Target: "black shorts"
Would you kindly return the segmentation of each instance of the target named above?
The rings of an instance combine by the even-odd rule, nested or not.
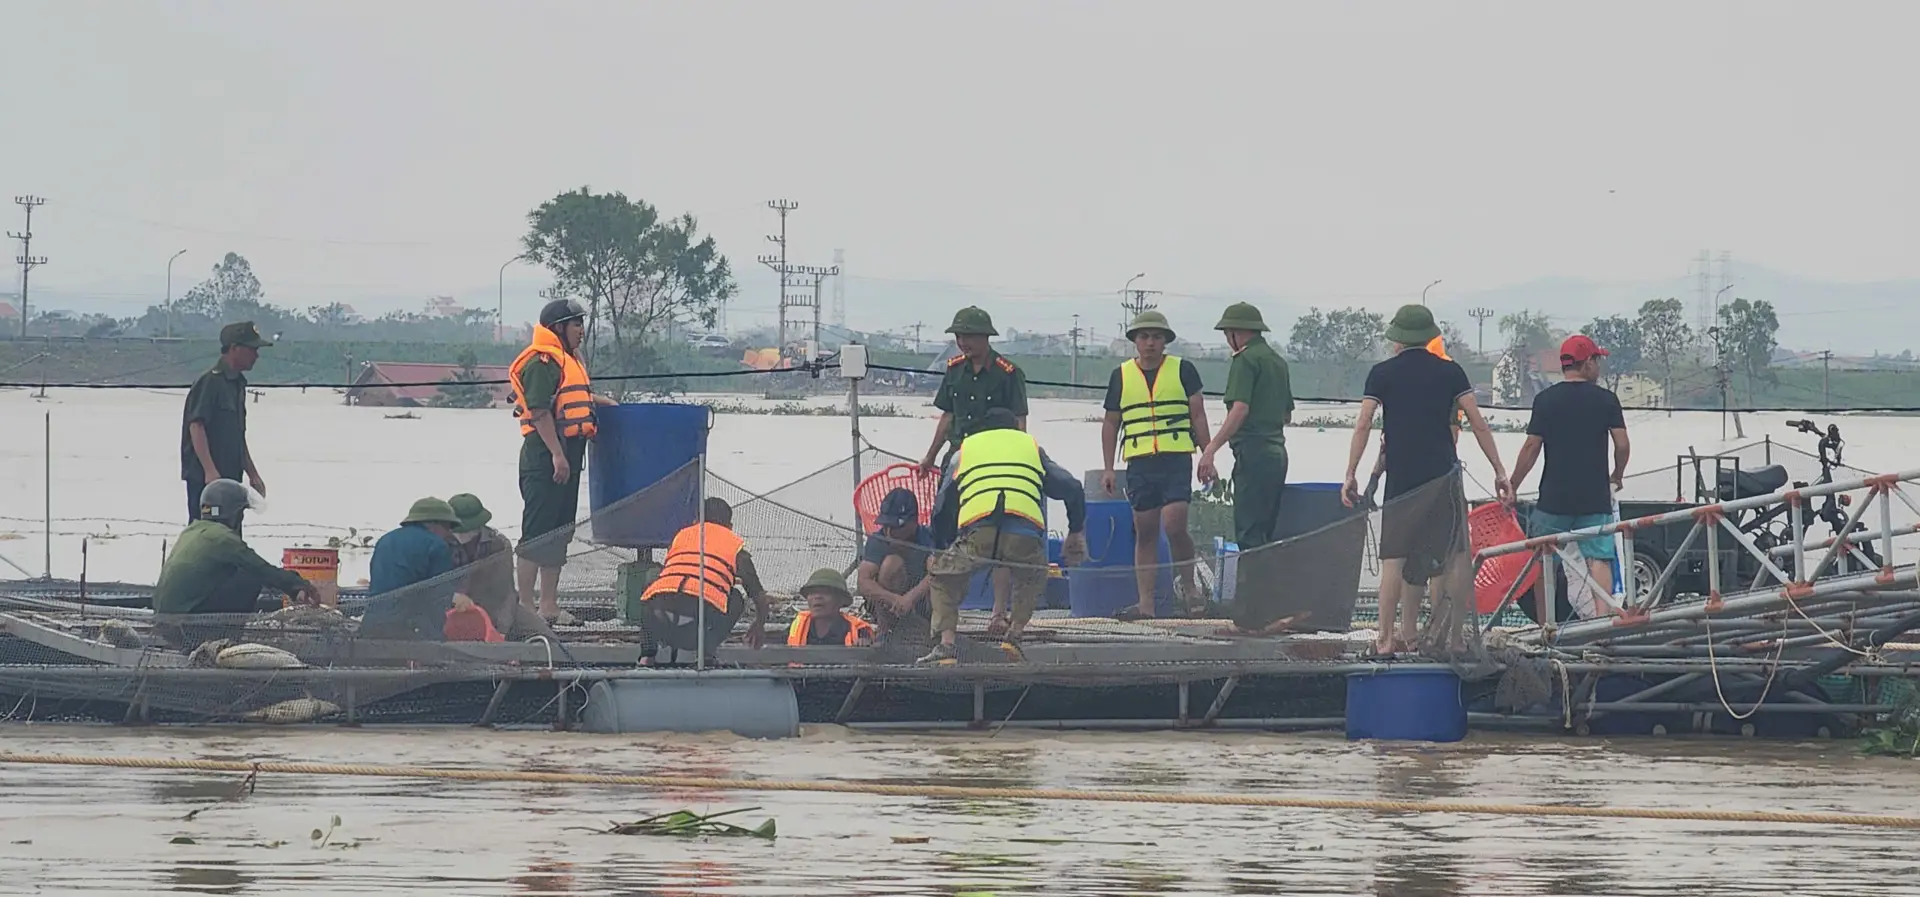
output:
[[[1187,453],[1174,454],[1155,454],[1138,457],[1127,463],[1125,489],[1130,506],[1136,512],[1154,511],[1171,504],[1191,502],[1194,457]]]
[[[551,455],[535,435],[527,437],[522,449],[519,468],[519,489],[523,503],[521,533],[516,553],[544,568],[558,568],[565,564],[578,511],[580,485],[583,475],[587,440],[578,437],[562,440],[572,474],[567,483],[555,483],[552,478]]]
[[[1450,474],[1416,487],[1400,495],[1387,499],[1383,505],[1378,554],[1382,560],[1397,559],[1436,569],[1451,557],[1468,550],[1467,505],[1464,495],[1463,476],[1457,466]]]

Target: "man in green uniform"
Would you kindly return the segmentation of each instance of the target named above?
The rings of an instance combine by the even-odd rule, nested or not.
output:
[[[536,609],[543,619],[569,626],[575,620],[558,607],[558,583],[572,538],[587,443],[594,437],[593,408],[618,403],[591,391],[587,373],[577,357],[585,338],[585,309],[571,299],[555,299],[543,308],[530,345],[508,368],[523,436],[518,463],[518,484],[523,503],[516,586],[523,606]]]
[[[277,567],[253,551],[236,531],[241,512],[251,501],[246,488],[234,480],[216,479],[202,491],[200,517],[182,532],[165,561],[152,597],[157,633],[171,644],[184,648],[240,632],[240,625],[189,625],[167,618],[187,615],[256,613],[259,598],[266,587],[311,601],[317,598],[313,585],[292,571]]]
[[[1294,408],[1288,364],[1261,335],[1268,330],[1258,309],[1245,302],[1229,305],[1215,329],[1223,332],[1233,353],[1224,394],[1229,413],[1207,445],[1196,467],[1199,478],[1206,484],[1216,479],[1215,455],[1222,445],[1233,446],[1234,529],[1240,551],[1250,551],[1272,542],[1288,468],[1285,433]]]
[[[211,482],[222,479],[240,481],[244,473],[254,490],[265,496],[266,486],[253,461],[246,440],[246,372],[258,362],[259,349],[273,345],[261,336],[252,321],[226,324],[220,332],[221,356],[212,368],[197,379],[186,397],[181,433],[181,475],[186,487],[189,525],[201,519],[202,493]],[[231,525],[236,534],[241,528],[241,518],[235,517]]]
[[[998,407],[1013,413],[1019,430],[1026,430],[1028,409],[1024,371],[990,347],[990,338],[998,334],[988,313],[974,305],[958,310],[946,332],[952,334],[961,353],[951,358],[933,404],[942,412],[933,439],[920,465],[923,471],[943,470],[964,439],[981,429],[989,411]],[[988,633],[998,635],[1005,631],[1009,620],[1007,612],[1013,585],[1009,569],[1000,566],[991,573],[995,601]],[[943,445],[947,447],[947,460],[937,460]]]
[[[950,455],[966,437],[979,429],[988,411],[994,408],[1004,408],[1014,413],[1020,430],[1025,430],[1028,411],[1024,371],[991,348],[990,339],[997,334],[989,314],[979,307],[969,306],[958,311],[946,332],[953,335],[960,353],[950,360],[933,404],[942,412],[934,438],[921,463],[922,469],[931,472],[943,466],[937,463],[943,444]]]

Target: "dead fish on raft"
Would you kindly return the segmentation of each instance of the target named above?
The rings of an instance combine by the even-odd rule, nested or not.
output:
[[[348,619],[336,609],[319,605],[297,604],[281,609],[249,627],[254,628],[285,630],[328,630],[347,626]]]
[[[308,722],[341,714],[342,708],[330,702],[309,697],[284,701],[244,714],[241,718],[247,721],[274,724],[288,724]]]
[[[142,650],[148,647],[146,640],[125,620],[106,620],[99,627],[98,639],[120,649]]]
[[[273,646],[251,643],[242,643],[218,651],[215,662],[217,666],[230,669],[243,669],[266,670],[302,668],[306,665],[291,653]]]

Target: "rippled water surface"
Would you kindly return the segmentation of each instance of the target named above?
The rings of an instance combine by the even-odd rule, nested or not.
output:
[[[269,775],[236,800],[242,775],[0,764],[0,893],[773,895],[1154,894],[1609,895],[1767,894],[1847,895],[1920,893],[1920,853],[1914,832],[1825,826],[1257,809],[1182,805],[966,800],[795,793],[670,793],[592,786]],[[1920,764],[1858,756],[1846,742],[1787,744],[1716,740],[1554,742],[1480,736],[1456,746],[1351,744],[1332,736],[1213,734],[874,736],[821,726],[797,741],[759,742],[722,737],[647,738],[461,729],[133,730],[29,725],[0,729],[3,752],[378,763],[949,784],[1729,809],[1920,813]],[[778,840],[637,838],[584,831],[679,808],[715,810],[760,806],[742,821],[777,820]],[[341,818],[325,849],[309,837]]]

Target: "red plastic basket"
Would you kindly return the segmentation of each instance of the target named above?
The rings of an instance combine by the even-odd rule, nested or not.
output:
[[[877,516],[884,498],[895,488],[906,488],[914,493],[918,501],[920,525],[929,525],[940,482],[938,472],[921,472],[917,465],[903,463],[890,466],[868,477],[857,486],[853,494],[853,503],[863,532],[869,533],[875,530]]]
[[[1492,559],[1479,566],[1474,581],[1477,613],[1492,614],[1517,580],[1522,582],[1516,594],[1516,602],[1524,599],[1538,578],[1538,565],[1528,569],[1530,552],[1517,552]],[[1524,540],[1526,536],[1511,508],[1497,502],[1490,502],[1471,509],[1468,516],[1469,531],[1472,549],[1476,552],[1492,547]]]

